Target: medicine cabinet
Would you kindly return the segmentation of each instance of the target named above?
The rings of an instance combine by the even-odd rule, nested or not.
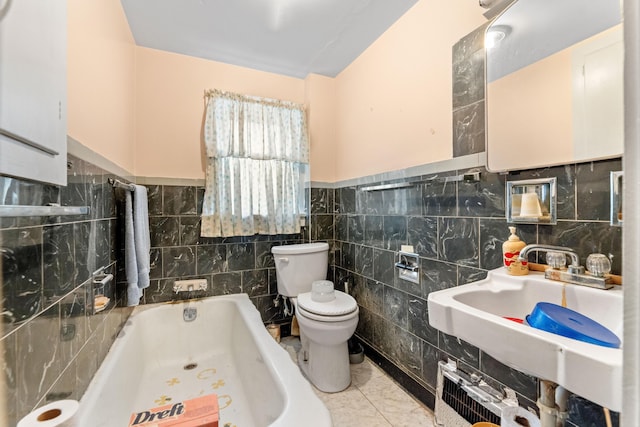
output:
[[[603,0],[592,1],[576,0],[516,0],[488,26],[485,37],[486,71],[487,168],[492,171],[506,171],[580,162],[621,156],[623,150],[624,107],[623,102],[623,34],[619,1]]]
[[[67,97],[66,72],[67,10],[66,1],[18,0],[0,1],[0,174],[66,186],[67,139],[66,108]]]

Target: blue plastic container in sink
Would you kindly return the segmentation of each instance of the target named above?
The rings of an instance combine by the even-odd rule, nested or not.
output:
[[[537,303],[530,315],[526,316],[526,323],[535,328],[577,340],[611,348],[619,348],[621,344],[620,339],[610,330],[599,323],[577,312],[562,306],[546,302]]]

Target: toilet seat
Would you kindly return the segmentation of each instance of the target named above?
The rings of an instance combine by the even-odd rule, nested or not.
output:
[[[358,317],[359,311],[357,307],[355,311],[345,315],[332,316],[320,315],[309,312],[298,306],[296,312],[299,317],[303,317],[307,319],[316,321],[319,323],[335,323],[347,321]]]
[[[312,292],[300,293],[297,298],[297,309],[301,314],[310,319],[327,322],[337,322],[349,319],[358,313],[358,306],[356,300],[346,293],[339,291],[335,291],[335,299],[328,302],[317,302],[312,300]]]

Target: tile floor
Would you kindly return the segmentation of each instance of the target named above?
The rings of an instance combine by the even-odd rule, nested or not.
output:
[[[422,426],[435,427],[434,417],[432,411],[416,400],[397,384],[382,370],[366,357],[363,363],[351,365],[352,384],[345,390],[338,393],[324,393],[314,388],[315,392],[325,404],[331,413],[334,427],[376,427],[391,426],[398,427],[403,426],[418,427]],[[287,337],[282,339],[281,344],[289,353],[294,361],[297,360],[296,355],[300,345],[299,337]]]

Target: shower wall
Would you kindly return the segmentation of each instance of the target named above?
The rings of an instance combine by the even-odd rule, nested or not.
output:
[[[283,235],[259,235],[243,237],[217,238],[200,237],[200,215],[202,211],[204,188],[199,186],[179,185],[148,185],[149,217],[151,240],[151,286],[144,291],[143,303],[164,302],[188,297],[188,295],[176,295],[172,289],[176,280],[201,278],[207,280],[208,287],[206,291],[193,293],[196,297],[241,293],[247,293],[260,312],[264,322],[281,322],[285,320],[281,305],[274,305],[277,294],[276,276],[271,247],[284,244],[301,243],[305,234],[305,227],[299,234]],[[125,283],[123,267],[119,270],[118,281]]]
[[[28,412],[50,401],[62,399],[80,399],[130,312],[121,306],[121,295],[112,283],[98,290],[93,286],[92,273],[103,266],[107,272],[114,272],[116,267],[116,249],[118,245],[116,192],[107,182],[112,175],[92,164],[68,155],[68,187],[57,187],[8,177],[0,176],[1,203],[7,205],[32,205],[43,206],[50,202],[67,206],[90,206],[90,214],[78,216],[0,218],[0,318],[0,347],[3,362],[0,366],[0,392],[5,394],[5,407],[0,408],[0,425],[14,426]],[[103,311],[94,314],[92,301],[97,292],[105,293],[112,301]]]

